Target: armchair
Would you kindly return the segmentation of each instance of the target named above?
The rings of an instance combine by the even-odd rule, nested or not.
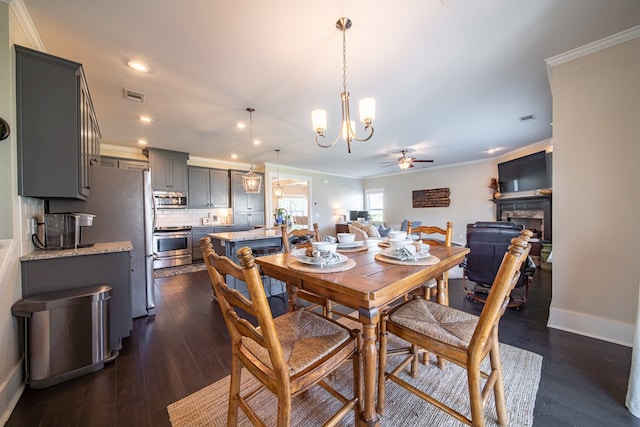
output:
[[[464,270],[463,281],[467,298],[477,302],[485,302],[499,268],[502,258],[510,243],[511,239],[520,236],[523,226],[503,221],[497,222],[478,222],[467,225],[466,231],[467,241],[466,246],[471,249],[462,266]],[[511,293],[508,307],[516,308],[524,305],[528,298],[530,281],[537,267],[529,255],[522,264],[521,275],[514,288],[524,290],[524,294],[520,291]],[[474,282],[468,286],[467,281]]]

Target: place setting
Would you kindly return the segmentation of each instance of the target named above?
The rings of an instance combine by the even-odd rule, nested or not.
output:
[[[291,251],[291,256],[287,261],[287,265],[290,269],[298,271],[316,273],[329,273],[345,271],[350,269],[357,265],[355,261],[342,254],[337,252],[338,242],[322,241],[320,242],[313,242],[310,247],[297,248]]]
[[[351,233],[337,233],[337,251],[342,252],[358,252],[367,250],[368,248],[365,241],[361,240],[355,241],[355,234]],[[333,239],[333,236],[327,236],[332,239]]]
[[[389,237],[386,241],[382,251],[375,255],[376,260],[393,264],[404,265],[417,265],[421,266],[437,264],[441,260],[437,257],[430,254],[430,246],[418,240],[407,238],[406,232],[390,232]]]

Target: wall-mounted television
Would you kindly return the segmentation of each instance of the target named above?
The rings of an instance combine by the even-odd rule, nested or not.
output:
[[[498,164],[498,177],[500,184],[500,193],[522,192],[548,188],[552,187],[552,153],[541,152],[539,152]]]

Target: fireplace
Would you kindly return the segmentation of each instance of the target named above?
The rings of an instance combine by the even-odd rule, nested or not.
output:
[[[542,241],[552,242],[551,203],[551,196],[533,196],[531,197],[516,197],[493,200],[496,205],[496,221],[508,221],[522,225],[526,228],[538,233],[536,237]]]

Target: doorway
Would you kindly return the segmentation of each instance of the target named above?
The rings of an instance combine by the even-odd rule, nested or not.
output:
[[[311,201],[311,193],[312,181],[311,177],[291,174],[285,174],[281,173],[279,177],[275,172],[267,172],[267,176],[265,189],[267,225],[270,226],[274,224],[274,213],[276,208],[284,208],[291,221],[297,225],[308,225],[312,222]],[[275,199],[273,195],[278,181],[284,192],[284,197],[280,199]]]

